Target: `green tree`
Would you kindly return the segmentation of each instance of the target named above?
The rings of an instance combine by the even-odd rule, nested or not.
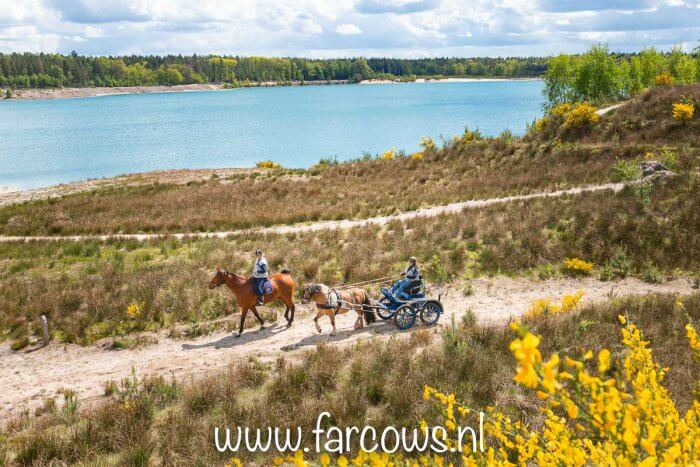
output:
[[[369,66],[367,60],[364,58],[360,58],[355,60],[353,64],[353,70],[352,81],[359,82],[368,79],[372,76],[372,70]]]
[[[675,64],[675,72],[674,76],[677,82],[685,84],[692,83],[696,81],[698,75],[697,62],[687,55],[682,55]]]
[[[647,88],[653,86],[655,77],[663,71],[665,63],[663,56],[653,48],[652,48],[642,50],[639,56],[639,77],[642,88]]]
[[[160,84],[173,85],[180,84],[183,80],[183,76],[177,68],[173,66],[168,66],[166,67],[161,67],[158,71],[158,81]]]
[[[615,60],[609,51],[606,45],[594,45],[576,61],[575,70],[575,76],[573,82],[576,100],[601,100],[614,99],[619,97],[618,88],[616,84],[619,81],[618,76],[618,69]]]
[[[574,74],[573,61],[573,57],[569,55],[562,54],[551,59],[548,63],[548,67],[544,77],[544,85],[543,92],[547,101],[547,105],[553,106],[559,103],[570,101],[573,97],[573,78]]]

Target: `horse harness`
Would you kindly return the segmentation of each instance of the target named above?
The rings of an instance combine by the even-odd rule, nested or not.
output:
[[[338,291],[334,289],[329,288],[328,294],[327,295],[325,304],[316,304],[317,307],[323,309],[334,310],[334,314],[337,314],[342,307],[343,300],[342,300]],[[335,298],[335,304],[332,303]]]

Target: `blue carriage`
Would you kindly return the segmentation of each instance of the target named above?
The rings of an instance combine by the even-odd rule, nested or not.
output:
[[[404,330],[412,327],[419,316],[424,325],[430,326],[436,324],[443,312],[443,307],[439,299],[430,298],[425,296],[425,287],[422,276],[396,291],[388,287],[382,287],[380,291],[382,296],[376,303],[375,310],[380,317],[385,320],[393,319],[399,329]]]

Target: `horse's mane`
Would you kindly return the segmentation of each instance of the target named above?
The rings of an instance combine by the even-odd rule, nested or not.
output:
[[[223,273],[228,276],[231,276],[236,277],[242,279],[243,283],[250,282],[251,277],[243,276],[239,275],[230,271],[225,268],[220,268]]]

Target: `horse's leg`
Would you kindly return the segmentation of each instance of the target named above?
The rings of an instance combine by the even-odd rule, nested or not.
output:
[[[323,315],[320,310],[317,310],[317,314],[314,319],[314,323],[319,334],[322,332],[321,328],[318,323],[318,319]]]
[[[335,335],[336,334],[335,315],[335,314],[332,310],[329,315],[329,317],[331,321],[332,326],[332,330],[331,335]]]
[[[281,299],[284,303],[286,307],[285,311],[284,316],[287,321],[287,326],[291,326],[292,323],[294,318],[294,303],[290,296],[290,298],[285,297],[281,297]]]
[[[236,337],[240,337],[241,336],[243,332],[244,324],[247,314],[248,310],[248,308],[243,308],[242,310],[240,322],[239,331],[237,335],[233,335]]]
[[[260,329],[264,329],[264,322],[263,320],[258,313],[255,306],[254,305],[251,309],[251,310],[260,323]]]
[[[362,312],[358,312],[358,316],[356,321],[355,324],[355,329],[359,329],[364,327],[363,316]]]

